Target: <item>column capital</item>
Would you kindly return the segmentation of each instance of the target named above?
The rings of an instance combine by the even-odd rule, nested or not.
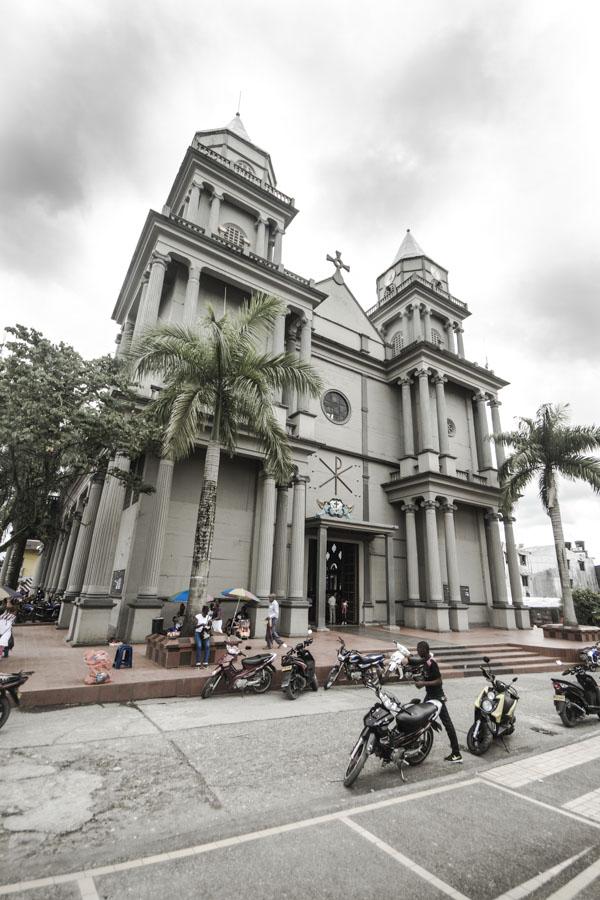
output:
[[[215,201],[217,201],[221,202],[224,198],[223,194],[215,189],[213,187],[213,192],[211,198],[211,203]]]
[[[488,405],[492,408],[499,408],[502,404],[503,403],[496,398],[498,397],[493,396],[488,400]]]
[[[172,258],[167,254],[163,254],[155,250],[151,255],[150,260],[150,264],[152,268],[158,265],[163,266],[165,270]]]
[[[403,386],[409,386],[413,384],[414,380],[408,375],[407,375],[397,380],[397,385],[402,387]]]
[[[516,522],[516,518],[513,516],[509,514],[502,514],[502,520],[504,523],[511,524],[515,522]]]
[[[415,375],[419,378],[425,378],[429,379],[432,373],[432,371],[429,367],[425,366],[421,366],[421,367],[415,370]]]
[[[142,286],[148,283],[149,277],[150,277],[150,273],[149,269],[146,269],[143,274],[141,278],[141,284]]]
[[[422,500],[420,504],[421,508],[427,510],[431,509],[436,510],[440,505],[436,500],[430,499],[428,500]]]
[[[439,384],[444,384],[448,382],[448,377],[442,373],[436,370],[433,375],[433,381],[436,385]]]
[[[256,218],[255,221],[256,225],[265,225],[265,227],[268,223],[268,220],[266,216],[265,216],[261,213],[259,213]]]
[[[201,192],[204,188],[204,184],[201,182],[199,182],[194,179],[191,184],[190,186],[190,190],[195,189],[196,189]]]
[[[198,264],[190,262],[188,269],[188,280],[199,281],[201,274],[201,266]]]
[[[484,519],[489,522],[496,521],[500,522],[503,518],[501,513],[495,510],[488,510],[484,515]]]
[[[412,502],[404,503],[402,510],[407,514],[415,514],[417,510],[417,506],[414,501]]]
[[[453,515],[457,511],[458,507],[454,503],[454,501],[450,498],[443,498],[440,504],[442,511],[446,514]]]
[[[449,332],[454,329],[455,325],[451,320],[446,320],[443,324],[443,326],[444,330]]]
[[[307,484],[310,482],[310,477],[307,475],[300,475],[298,474],[293,477],[292,482],[294,484],[304,483]]]
[[[473,396],[473,400],[478,403],[484,402],[483,403],[487,402],[487,394],[481,390],[477,390]]]
[[[454,323],[454,329],[455,333],[464,333],[464,329],[459,325],[460,324]]]

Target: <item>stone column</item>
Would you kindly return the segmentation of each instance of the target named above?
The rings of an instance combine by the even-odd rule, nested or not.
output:
[[[68,529],[61,529],[58,539],[56,553],[53,562],[49,581],[48,590],[52,593],[57,591],[61,570],[67,547],[68,533]]]
[[[317,537],[317,554],[316,577],[316,627],[318,631],[328,631],[326,616],[326,564],[327,542],[327,525],[321,523],[318,528]]]
[[[467,605],[462,603],[460,591],[460,581],[454,517],[457,508],[450,499],[446,499],[442,505],[444,524],[446,559],[450,605],[449,614],[449,623],[452,631],[469,631],[468,609]]]
[[[168,256],[155,252],[151,256],[149,277],[146,291],[143,290],[134,330],[133,341],[137,341],[146,329],[155,326],[157,322],[166,269],[170,260]]]
[[[256,221],[256,246],[255,253],[265,259],[267,255],[266,248],[266,229],[268,224],[267,219],[260,214]]]
[[[447,342],[449,351],[455,353],[457,352],[456,347],[456,336],[455,336],[453,323],[447,320],[444,325],[444,329],[446,333],[447,337]]]
[[[194,181],[191,188],[186,218],[190,222],[199,226],[200,223],[200,197],[202,189],[202,185]]]
[[[300,361],[304,363],[310,363],[311,357],[311,346],[312,336],[311,327],[312,323],[307,317],[303,317],[301,322],[300,341]],[[301,393],[298,399],[298,411],[309,412],[309,394]]]
[[[474,394],[474,400],[476,413],[475,417],[481,455],[479,462],[479,471],[487,472],[494,469],[491,452],[490,437],[488,427],[486,408],[487,396],[481,391]]]
[[[496,398],[494,397],[490,399],[488,404],[491,410],[493,434],[497,434],[502,432],[499,410],[499,407],[503,404]],[[494,439],[494,442],[498,471],[505,461],[505,450],[503,444]]]
[[[394,564],[394,538],[393,534],[385,534],[386,558],[386,589],[387,611],[387,626],[396,626],[396,584]]]
[[[183,317],[183,325],[187,327],[191,327],[196,323],[200,279],[201,269],[197,266],[190,264],[188,272],[188,278],[185,295]]]
[[[503,515],[503,521],[509,578],[513,608],[514,608],[516,627],[520,629],[531,629],[531,621],[530,612],[523,602],[521,575],[519,565],[518,554],[513,527],[515,519],[512,515]]]
[[[270,593],[273,557],[273,549],[275,525],[276,483],[274,477],[265,471],[262,476],[262,500],[258,546],[257,568],[255,593],[260,599],[266,601]]]
[[[165,543],[174,466],[174,461],[161,457],[158,469],[155,493],[152,498],[152,505],[148,511],[149,527],[146,535],[144,560],[140,586],[136,599],[122,605],[117,626],[117,636],[124,637],[131,642],[143,642],[147,634],[151,632],[151,620],[162,606],[162,601],[158,597],[158,587]]]
[[[403,444],[404,456],[409,456],[414,458],[415,454],[414,435],[412,409],[411,386],[413,382],[410,377],[406,376],[397,382],[401,386],[402,400]]]
[[[81,522],[81,512],[74,512],[70,524],[66,549],[57,585],[57,590],[62,593],[66,589],[75,549],[78,534]]]
[[[444,604],[439,553],[439,548],[436,511],[439,504],[433,499],[424,500],[421,506],[425,509],[427,556],[427,575],[429,595],[426,611],[426,619],[425,626],[427,630],[440,631],[450,631],[448,608]]]
[[[103,486],[103,476],[97,473],[91,481],[89,494],[83,512],[71,567],[63,600],[63,604],[67,601],[72,601],[79,596],[82,588],[99,504]]]
[[[485,514],[485,522],[486,540],[489,558],[493,605],[491,612],[491,619],[494,627],[507,629],[516,627],[514,612],[508,604],[503,554],[499,530],[499,520],[503,517],[496,511],[492,510]]]
[[[274,324],[272,336],[272,351],[274,355],[279,355],[284,353],[286,349],[285,344],[285,328],[286,314],[278,316]],[[274,398],[275,402],[281,404],[283,393],[281,387],[274,390]]]
[[[430,369],[426,367],[421,367],[416,373],[418,380],[418,403],[419,423],[420,443],[419,452],[433,451],[431,431],[430,399],[429,390],[429,377],[431,373]]]
[[[42,551],[39,556],[32,579],[31,590],[34,591],[41,585],[45,564],[46,544],[44,544]],[[0,586],[3,582],[3,577],[1,569],[0,572]]]
[[[308,476],[296,476],[294,481],[290,556],[289,581],[289,600],[300,601],[305,599],[304,588],[304,559],[306,504],[306,485],[309,480]]]
[[[444,385],[447,381],[447,377],[439,373],[434,378],[436,394],[436,401],[437,421],[440,456],[439,460],[440,464],[440,470],[444,475],[456,476],[456,458],[450,451],[450,447],[448,431],[448,422],[445,391]]]
[[[220,214],[220,204],[223,199],[223,195],[216,191],[214,191],[211,198],[209,220],[208,231],[210,235],[218,233]]]
[[[116,602],[109,596],[116,548],[125,492],[125,486],[121,480],[107,473],[100,501],[81,596],[75,601],[76,613],[71,628],[73,646],[101,643],[106,642],[111,611]],[[119,469],[125,472],[129,472],[130,460],[123,452],[118,452],[110,468]]]
[[[282,260],[282,245],[283,229],[276,225],[274,227],[274,237],[273,258],[273,262],[280,265]]]
[[[296,390],[290,387],[285,389],[282,402],[287,408],[288,416],[292,414],[296,411]],[[296,342],[297,338],[295,325],[289,325],[286,336],[285,351],[289,354],[296,355]]]
[[[272,589],[278,601],[286,599],[287,595],[287,554],[289,485],[277,485],[277,492],[274,547],[273,552]]]
[[[431,315],[429,307],[424,304],[422,308],[423,318],[423,337],[425,341],[431,342]]]
[[[412,340],[414,341],[422,339],[422,335],[420,319],[420,309],[419,304],[414,303],[409,306],[412,314]]]
[[[455,332],[457,341],[458,349],[458,356],[461,358],[465,358],[465,354],[463,338],[464,329],[458,324],[455,328]]]
[[[45,588],[50,567],[52,557],[55,546],[54,540],[49,540],[44,547],[43,561],[38,584],[35,586]]]
[[[404,503],[406,542],[407,574],[407,588],[408,598],[404,605],[404,623],[406,627],[415,628],[422,628],[425,623],[425,611],[420,599],[417,539],[416,526],[416,512],[417,508],[414,502]]]
[[[126,357],[131,346],[135,324],[132,320],[127,319],[123,326],[121,338],[117,352],[117,357]]]

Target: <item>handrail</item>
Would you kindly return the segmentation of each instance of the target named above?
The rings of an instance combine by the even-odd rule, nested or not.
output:
[[[285,204],[292,207],[294,206],[294,198],[290,197],[271,185],[266,180],[262,180],[239,164],[228,159],[211,148],[195,140],[193,143],[194,148],[215,161],[221,165],[233,170],[238,174],[250,181]]]
[[[468,305],[452,295],[449,292],[427,280],[417,273],[412,273],[396,287],[394,291],[385,296],[365,312],[369,316],[382,306],[395,299],[405,286],[414,281],[418,281],[424,284],[432,290],[444,296],[448,301],[462,309],[468,311]]]

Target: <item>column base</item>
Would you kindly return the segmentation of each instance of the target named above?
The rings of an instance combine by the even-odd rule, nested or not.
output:
[[[411,477],[418,469],[416,456],[412,455],[400,459],[400,474],[401,478]]]
[[[458,605],[449,607],[449,614],[450,630],[458,632],[469,631],[469,627],[468,606],[464,605]]]
[[[446,632],[450,631],[449,610],[447,606],[435,605],[427,605],[425,612],[425,628],[427,631],[442,632]]]
[[[108,632],[111,614],[115,601],[109,597],[100,597],[96,598],[79,598],[75,603],[67,640],[71,642],[73,647],[106,644],[108,640]]]
[[[310,607],[309,601],[301,600],[288,600],[279,601],[280,608],[279,631],[281,635],[288,637],[306,637],[308,630],[308,611]]]
[[[490,609],[490,623],[494,628],[510,630],[515,630],[516,628],[515,613],[513,607],[505,606],[501,607],[495,606]]]
[[[268,606],[268,603],[261,601],[261,603],[256,605],[249,610],[251,633],[251,638],[258,638],[266,636],[266,622]]]
[[[426,611],[424,605],[419,605],[412,603],[404,603],[404,625],[406,628],[417,629],[423,629],[425,626]]]
[[[439,455],[436,451],[427,449],[418,454],[418,469],[419,473],[424,472],[440,472]]]
[[[64,630],[68,629],[70,624],[73,608],[71,600],[63,599],[56,625],[57,630]]]
[[[145,643],[146,638],[152,631],[152,621],[162,609],[163,601],[155,597],[137,597],[136,599],[127,603],[124,631],[124,635],[117,636],[124,639],[129,643]]]
[[[522,606],[513,606],[516,625],[517,628],[523,630],[527,630],[532,628],[531,619],[531,614],[529,608]]]
[[[439,458],[440,466],[440,472],[445,475],[456,477],[456,457],[448,454],[441,454]]]

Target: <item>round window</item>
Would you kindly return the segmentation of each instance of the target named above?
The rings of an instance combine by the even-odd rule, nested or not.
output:
[[[350,406],[348,400],[338,391],[331,390],[326,392],[322,398],[322,408],[327,418],[331,421],[337,424],[343,424],[350,418]]]
[[[455,436],[456,432],[456,426],[453,420],[449,418],[448,417],[447,422],[448,435],[451,437]]]

